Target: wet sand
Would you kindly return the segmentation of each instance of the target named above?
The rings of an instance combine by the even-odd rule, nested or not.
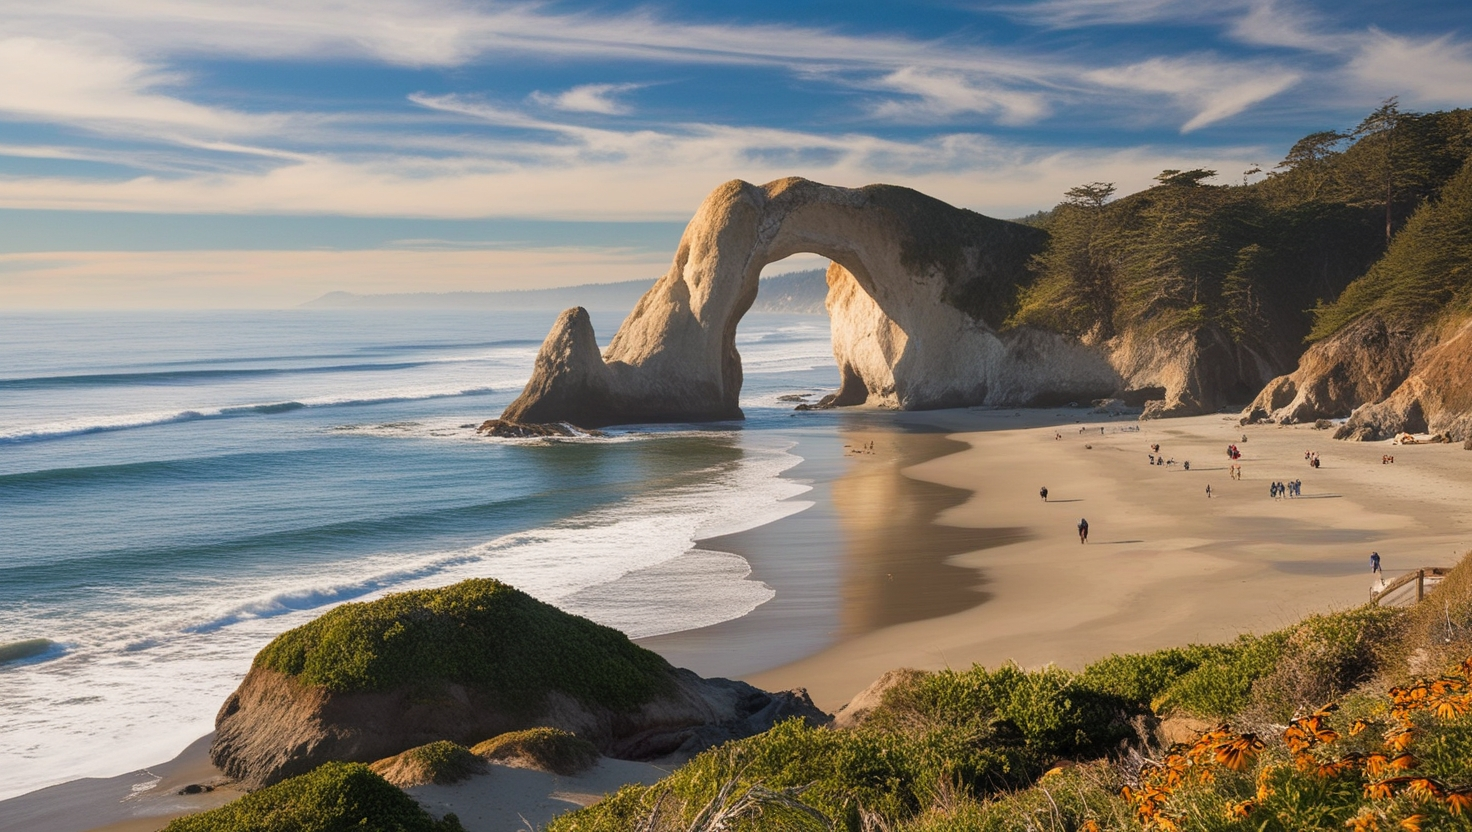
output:
[[[785,475],[812,483],[814,489],[798,498],[815,503],[811,508],[763,527],[700,541],[699,548],[741,554],[752,566],[751,578],[771,585],[777,596],[746,616],[704,628],[638,640],[676,664],[706,675],[741,677],[804,658],[836,643],[887,627],[964,611],[988,600],[984,572],[949,562],[952,556],[1014,542],[1027,536],[1026,529],[941,526],[933,522],[941,511],[963,504],[971,495],[967,489],[907,478],[900,471],[917,463],[965,450],[966,444],[946,437],[944,428],[921,422],[911,423],[872,413],[845,418],[802,440],[794,452],[805,460]]]

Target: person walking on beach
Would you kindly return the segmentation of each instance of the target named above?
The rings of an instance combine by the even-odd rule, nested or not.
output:
[[[1370,559],[1371,566],[1373,575],[1383,575],[1381,567],[1381,558],[1378,552],[1372,552]]]
[[[1077,527],[1081,544],[1085,544],[1087,541],[1089,530],[1089,525],[1086,519],[1081,518]]]
[[[1046,487],[1041,487],[1039,493],[1041,498],[1045,503],[1048,498],[1048,490]]]
[[[1206,496],[1209,500],[1212,496],[1212,489],[1210,484],[1207,484],[1205,489],[1206,493]]]

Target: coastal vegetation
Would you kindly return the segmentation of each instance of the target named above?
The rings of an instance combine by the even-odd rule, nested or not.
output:
[[[1212,644],[1106,657],[1081,669],[999,667],[890,674],[876,706],[840,728],[789,719],[762,733],[709,748],[652,786],[628,785],[596,804],[552,820],[546,832],[701,832],[772,829],[877,832],[1087,831],[1472,829],[1472,559],[1466,559],[1419,605],[1404,609],[1370,605],[1307,618],[1284,630]],[[371,817],[364,830],[458,830],[453,816],[438,823],[405,808],[408,798],[365,766],[329,763],[216,810],[176,821],[167,832],[203,830],[337,830]],[[458,779],[488,758],[570,775],[597,761],[592,745],[566,732],[545,728],[503,734],[469,749],[439,741],[374,765],[394,774],[410,756],[418,760],[415,782],[435,782],[439,772]]]
[[[1334,302],[1316,308],[1312,340],[1328,338],[1366,314],[1376,313],[1391,324],[1415,330],[1431,325],[1446,317],[1462,318],[1472,311],[1472,162],[1467,163],[1453,176],[1435,199],[1427,201],[1412,215],[1402,231],[1396,235],[1386,254],[1362,277],[1352,282]]]
[[[1462,169],[1472,151],[1472,110],[1426,113],[1401,112],[1393,98],[1351,131],[1322,131],[1302,138],[1266,177],[1249,185],[1245,171],[1242,184],[1211,184],[1220,172],[1206,169],[1162,171],[1155,187],[1115,200],[1113,184],[1097,182],[1071,189],[1060,206],[1028,221],[1050,232],[1049,246],[1031,261],[1032,280],[1022,288],[1007,323],[1040,327],[1098,342],[1131,329],[1153,334],[1210,326],[1249,346],[1269,336],[1322,339],[1378,303],[1425,311],[1460,291],[1465,300],[1468,272],[1466,221],[1451,218],[1465,213]],[[1344,288],[1363,276],[1364,284],[1348,293]]]
[[[485,761],[466,747],[450,741],[440,740],[410,749],[394,756],[377,761],[369,766],[372,771],[394,785],[403,788],[427,784],[448,785],[486,771]]]
[[[626,787],[598,805],[555,819],[548,832],[791,828],[947,832],[966,830],[1270,830],[1343,829],[1355,817],[1363,829],[1386,829],[1420,813],[1429,828],[1472,828],[1472,797],[1460,802],[1472,782],[1472,697],[1462,665],[1427,681],[1450,655],[1472,656],[1472,562],[1459,566],[1423,605],[1407,610],[1369,606],[1308,618],[1284,630],[1220,645],[1198,645],[1106,658],[1075,674],[1056,668],[1027,671],[1011,666],[908,675],[884,694],[882,704],[852,728],[813,728],[795,721],[704,753],[658,784]],[[1201,725],[1186,744],[1163,745],[1159,738],[1172,726],[1175,732]]]
[[[538,727],[499,735],[474,746],[470,751],[486,760],[506,763],[567,776],[575,775],[595,765],[600,756],[596,747],[588,741],[566,731],[549,727]]]
[[[408,685],[429,687],[452,683],[474,686],[507,711],[529,713],[541,707],[549,691],[560,691],[589,704],[628,711],[672,688],[672,668],[658,655],[633,644],[621,632],[569,614],[498,581],[474,578],[448,587],[399,593],[369,602],[344,604],[307,624],[281,634],[257,655],[254,665],[292,676],[307,685],[324,687],[333,692],[380,691]]]
[[[453,814],[437,821],[407,794],[361,764],[329,762],[301,775],[259,790],[219,808],[173,820],[163,832],[464,832],[461,824]]]

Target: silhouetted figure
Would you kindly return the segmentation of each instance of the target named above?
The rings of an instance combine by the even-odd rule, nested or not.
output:
[[[1372,574],[1380,575],[1383,574],[1381,568],[1381,556],[1376,552],[1372,552],[1370,559]]]
[[[1087,542],[1089,531],[1089,525],[1086,519],[1081,519],[1077,527],[1081,544],[1083,544]]]
[[[1039,492],[1041,499],[1046,502],[1048,498],[1048,490],[1046,487],[1042,487]]]

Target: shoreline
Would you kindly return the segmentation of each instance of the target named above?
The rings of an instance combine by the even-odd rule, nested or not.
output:
[[[1450,445],[1400,448],[1400,467],[1375,464],[1385,443],[1337,443],[1308,426],[1237,426],[1235,418],[1219,414],[1149,423],[1076,411],[957,411],[855,413],[799,431],[803,462],[781,475],[811,482],[813,506],[762,526],[697,542],[696,549],[741,554],[778,596],[742,617],[712,626],[638,640],[679,666],[745,680],[770,691],[806,687],[820,708],[832,712],[889,669],[1019,665],[1076,668],[1111,653],[1145,651],[1275,629],[1312,614],[1367,601],[1369,549],[1385,553],[1387,579],[1413,568],[1454,564],[1472,541],[1472,520],[1459,512],[1472,492],[1472,455]],[[117,811],[143,808],[133,788],[166,765],[188,768],[199,783],[209,768],[205,736],[168,764],[110,778],[75,780],[0,801],[0,830],[147,832],[175,816],[224,803],[224,791],[174,799],[176,812],[118,818]],[[1191,470],[1145,464],[1146,447],[1155,442],[1176,458],[1196,460]],[[1267,483],[1297,477],[1306,484],[1299,500],[1269,500]],[[1228,479],[1223,446],[1229,441],[1242,445],[1243,480]],[[1094,536],[1082,549],[1073,530],[1078,513],[1089,517]],[[1310,447],[1322,451],[1325,467],[1311,470],[1294,458]],[[46,805],[24,816],[45,823],[12,821],[18,807]],[[97,801],[114,804],[110,812],[95,812]],[[1039,500],[1037,487],[1051,489],[1049,502]],[[1213,484],[1211,502],[1197,490]],[[853,452],[873,441],[874,454]]]
[[[808,483],[812,489],[796,498],[814,505],[759,527],[696,541],[696,550],[737,554],[751,564],[750,580],[764,581],[777,595],[745,615],[709,626],[635,640],[675,664],[706,676],[745,677],[809,657],[845,639],[897,624],[963,611],[987,600],[982,572],[950,563],[949,556],[996,546],[1019,535],[1019,531],[946,527],[934,523],[939,514],[968,500],[969,489],[918,480],[900,474],[907,467],[964,450],[968,446],[947,436],[948,430],[925,422],[893,420],[888,413],[862,413],[805,431],[792,451],[804,461],[781,475]],[[862,514],[883,510],[881,522],[864,525]],[[885,506],[869,505],[878,498]]]

